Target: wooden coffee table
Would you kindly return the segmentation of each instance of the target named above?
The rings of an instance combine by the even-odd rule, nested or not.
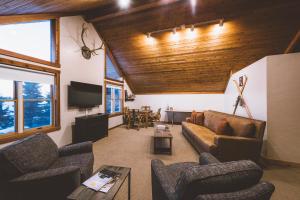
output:
[[[155,129],[153,138],[154,140],[154,154],[172,154],[172,141],[173,137],[169,129],[167,130],[159,130]],[[164,144],[167,142],[169,144]]]
[[[69,195],[67,199],[70,200],[111,200],[115,198],[118,192],[125,181],[128,177],[128,200],[130,200],[130,192],[131,172],[131,168],[115,166],[102,165],[94,174],[95,174],[102,170],[102,169],[106,169],[120,173],[121,175],[112,188],[106,193],[95,191],[83,185],[79,186],[73,193]]]

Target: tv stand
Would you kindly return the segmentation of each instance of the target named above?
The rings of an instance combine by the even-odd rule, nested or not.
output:
[[[108,114],[99,113],[97,114],[84,116],[82,117],[76,117],[75,120],[75,125],[73,133],[73,143],[78,143],[88,141],[92,141],[94,142],[104,137],[108,137]]]

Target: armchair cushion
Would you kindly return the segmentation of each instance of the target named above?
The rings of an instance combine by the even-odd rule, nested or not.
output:
[[[233,192],[239,190],[244,189],[258,183],[263,173],[261,168],[251,161],[233,161],[233,162],[210,164],[208,165],[203,165],[193,166],[182,172],[180,177],[177,182],[175,191],[178,195],[180,199],[194,199],[197,195],[202,194],[218,193]]]
[[[230,193],[226,193],[208,194],[200,195],[194,200],[268,200],[272,197],[271,196],[275,189],[274,185],[270,183],[266,182],[261,182],[249,188],[242,190]]]
[[[93,167],[94,157],[92,153],[83,153],[81,154],[76,154],[68,156],[63,156],[58,158],[50,167],[50,169],[60,168],[66,166],[74,166],[79,168],[80,169],[81,181],[82,183],[84,181],[91,176]]]
[[[59,156],[67,156],[82,153],[88,153],[92,152],[92,142],[84,142],[76,144],[66,146],[59,148],[58,153],[59,151]]]
[[[58,149],[56,145],[48,135],[42,134],[37,134],[16,142],[12,145],[6,147],[1,150],[1,160],[3,160],[4,165],[8,165],[11,167],[10,169],[6,168],[6,173],[8,173],[10,178],[14,178],[19,175],[31,172],[47,169],[58,157]]]

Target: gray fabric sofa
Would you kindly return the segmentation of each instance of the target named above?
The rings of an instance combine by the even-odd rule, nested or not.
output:
[[[202,153],[200,156],[199,163],[193,162],[178,163],[165,166],[161,160],[152,160],[151,165],[152,187],[152,199],[155,200],[269,200],[275,189],[271,183],[260,181],[263,174],[262,169],[252,161],[247,160],[226,162],[222,163],[218,161],[215,157],[208,153]]]
[[[33,200],[37,199],[50,200],[57,200],[64,199],[85,180],[91,176],[93,168],[94,158],[92,150],[92,143],[88,142],[71,145],[60,148],[54,143],[50,137],[45,134],[37,134],[16,142],[9,146],[0,149],[0,199],[11,200]]]

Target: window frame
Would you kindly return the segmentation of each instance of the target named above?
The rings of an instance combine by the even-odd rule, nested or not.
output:
[[[17,116],[18,114],[18,101],[16,93],[16,84],[13,85],[15,85],[14,90],[16,103],[15,104],[16,108],[15,115],[16,117],[15,124],[15,132],[8,133],[6,134],[0,135],[0,144],[2,144],[14,141],[38,133],[47,133],[59,130],[61,129],[60,103],[60,71],[56,69],[48,68],[36,65],[35,64],[25,63],[5,58],[0,58],[0,64],[8,65],[13,66],[20,68],[33,70],[37,71],[46,72],[50,73],[54,75],[54,84],[55,90],[52,96],[53,111],[52,118],[52,125],[48,126],[40,127],[31,129],[23,130],[23,132],[18,132],[18,120],[19,116]]]
[[[0,54],[14,58],[20,59],[32,62],[46,65],[58,68],[60,68],[60,24],[59,17],[55,17],[57,18],[45,19],[39,19],[33,20],[26,22],[20,22],[23,23],[29,23],[37,21],[43,21],[50,20],[51,26],[51,60],[50,62],[48,61],[37,58],[30,56],[25,55],[11,51],[3,49],[0,48]],[[15,23],[10,23],[13,24]]]
[[[110,118],[113,117],[123,115],[124,103],[125,100],[124,95],[125,97],[124,90],[124,84],[122,83],[116,82],[118,81],[105,80],[104,83],[104,110],[106,113],[106,106],[107,108],[106,104],[107,102],[106,97],[106,93],[107,85],[111,85],[113,86],[120,87],[121,89],[121,96],[122,94],[121,103],[121,112],[118,112],[108,113]]]

